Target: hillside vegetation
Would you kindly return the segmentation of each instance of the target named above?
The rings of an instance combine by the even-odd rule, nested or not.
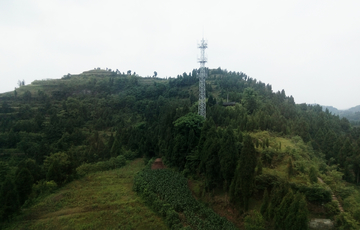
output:
[[[341,117],[345,117],[347,119],[355,126],[359,126],[360,124],[360,105],[356,106],[346,110],[339,110],[331,106],[323,106],[323,109],[324,111],[329,110],[327,111],[333,114]]]
[[[360,129],[352,126],[348,120],[334,115],[317,105],[295,104],[293,96],[286,96],[285,91],[273,92],[270,85],[249,77],[243,73],[227,71],[219,68],[208,70],[207,87],[207,119],[197,115],[198,69],[166,80],[153,77],[142,78],[134,74],[95,69],[79,75],[65,75],[62,79],[35,81],[12,92],[1,94],[0,125],[0,215],[3,223],[11,226],[30,210],[53,196],[49,193],[59,187],[56,197],[67,186],[79,183],[94,172],[117,168],[138,157],[144,157],[146,161],[160,156],[168,168],[162,172],[155,171],[153,177],[146,177],[143,186],[134,188],[138,195],[164,222],[169,228],[206,229],[209,223],[228,224],[222,216],[233,222],[235,227],[243,229],[307,229],[310,217],[332,218],[339,229],[357,229],[360,219],[358,183],[360,178]],[[145,188],[164,177],[169,178],[163,183],[185,180],[196,199],[190,202],[199,202],[194,210],[167,199],[172,193],[166,196],[154,187]],[[337,195],[346,212],[339,213],[337,201],[332,201],[331,194]],[[187,211],[196,213],[201,209],[206,215],[190,220]],[[87,220],[80,223],[98,227],[101,221]],[[234,106],[222,106],[226,100],[233,102]],[[111,171],[102,173],[111,179]],[[122,202],[120,196],[111,202]],[[318,183],[318,176],[326,183]],[[134,177],[139,178],[146,169]],[[54,205],[63,204],[55,200]],[[71,208],[83,210],[81,206]]]
[[[14,220],[14,222],[6,229],[93,229],[168,229],[159,216],[156,216],[154,212],[147,207],[142,199],[135,194],[132,189],[134,174],[143,168],[143,163],[142,159],[138,159],[123,168],[109,171],[90,174],[79,180],[74,181],[68,184],[54,193],[42,199],[34,205],[23,210],[23,214]]]

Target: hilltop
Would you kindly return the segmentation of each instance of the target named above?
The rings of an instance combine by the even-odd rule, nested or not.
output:
[[[160,216],[169,228],[208,229],[212,226],[229,226],[248,229],[255,226],[273,230],[283,224],[305,226],[312,217],[331,218],[339,226],[351,226],[354,230],[360,220],[358,204],[359,195],[357,187],[360,170],[359,152],[360,148],[360,131],[347,120],[322,109],[320,105],[295,104],[293,97],[286,95],[285,90],[273,92],[271,86],[240,72],[230,72],[219,69],[209,69],[206,82],[207,120],[197,114],[198,69],[172,78],[140,77],[134,73],[95,69],[76,75],[66,74],[62,79],[36,81],[0,96],[1,103],[0,118],[0,164],[1,184],[0,197],[9,197],[0,199],[2,220],[12,226],[27,217],[27,210],[33,210],[52,199],[86,178],[97,177],[100,170],[105,179],[112,178],[113,170],[126,162],[131,165],[134,159],[142,157],[146,163],[160,157],[166,166],[161,173],[144,167],[139,173],[123,171],[132,181],[136,193],[129,192],[134,199],[140,199],[158,215],[152,219],[160,223]],[[72,203],[63,206],[54,210],[64,213],[69,208],[79,210],[90,208]],[[336,203],[331,200],[332,192],[337,196],[345,211],[341,214]],[[175,191],[186,191],[190,190],[180,201]],[[59,215],[50,210],[46,215],[59,219]],[[88,190],[96,189],[90,183],[82,186]],[[116,196],[113,200],[104,202],[119,202],[120,198]],[[100,205],[102,210],[107,213],[107,207]],[[319,176],[326,184],[318,183]],[[140,171],[139,160],[136,165]],[[108,191],[113,194],[114,187]],[[95,226],[101,226],[100,220]]]

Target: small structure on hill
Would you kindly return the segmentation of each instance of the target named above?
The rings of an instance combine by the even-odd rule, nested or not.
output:
[[[151,167],[151,169],[164,169],[165,167],[165,165],[163,163],[161,158],[157,158],[153,163]]]
[[[224,107],[231,106],[235,106],[236,103],[234,102],[224,102],[223,105]]]

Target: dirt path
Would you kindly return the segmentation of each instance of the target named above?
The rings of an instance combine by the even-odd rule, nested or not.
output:
[[[332,199],[333,201],[337,201],[338,203],[338,205],[340,212],[344,212],[343,208],[337,198],[329,187],[328,187],[330,190],[332,195]],[[318,177],[318,180],[321,184],[325,184],[322,179]]]

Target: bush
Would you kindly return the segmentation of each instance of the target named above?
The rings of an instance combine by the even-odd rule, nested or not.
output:
[[[126,160],[134,160],[136,157],[138,155],[134,152],[130,150],[125,150],[122,152],[124,152],[123,154]]]
[[[122,155],[118,155],[120,156],[110,158],[108,161],[102,161],[95,163],[91,164],[89,163],[85,163],[80,166],[76,168],[77,175],[81,177],[86,175],[90,173],[93,173],[99,171],[104,171],[112,169],[114,169],[122,167],[126,165],[126,160],[124,156]]]
[[[31,206],[40,196],[40,198],[53,192],[57,189],[58,185],[53,181],[48,181],[42,180],[35,183],[34,183],[32,187],[32,191],[28,199],[25,201],[24,206],[24,207],[28,207]]]
[[[324,206],[326,210],[326,214],[329,216],[334,216],[340,214],[339,205],[340,204],[336,201],[332,201],[330,202],[329,202]]]
[[[176,212],[172,209],[171,209],[166,212],[166,224],[171,228],[172,226],[180,223],[180,221],[178,213]]]
[[[305,194],[307,200],[314,203],[326,203],[331,201],[332,199],[332,195],[330,190],[325,188],[318,184],[313,184],[309,186],[306,186],[302,184],[293,183],[289,183],[292,189],[294,189],[296,191],[300,191],[300,192]]]
[[[339,230],[355,230],[359,229],[359,228],[356,221],[350,214],[346,212],[343,212],[339,214],[341,215],[336,216],[335,221],[336,228],[337,226]]]
[[[353,216],[356,221],[360,222],[360,208],[356,208],[353,212]]]
[[[284,182],[278,176],[270,174],[262,173],[264,174],[258,175],[255,178],[255,185],[256,189],[263,190],[264,190],[267,188],[271,188]]]
[[[356,192],[356,190],[352,187],[339,186],[336,191],[336,194],[340,196],[343,200],[345,199]]]
[[[259,212],[255,211],[251,211],[248,216],[246,216],[244,220],[245,222],[245,229],[248,230],[265,230],[265,222],[262,216]]]

